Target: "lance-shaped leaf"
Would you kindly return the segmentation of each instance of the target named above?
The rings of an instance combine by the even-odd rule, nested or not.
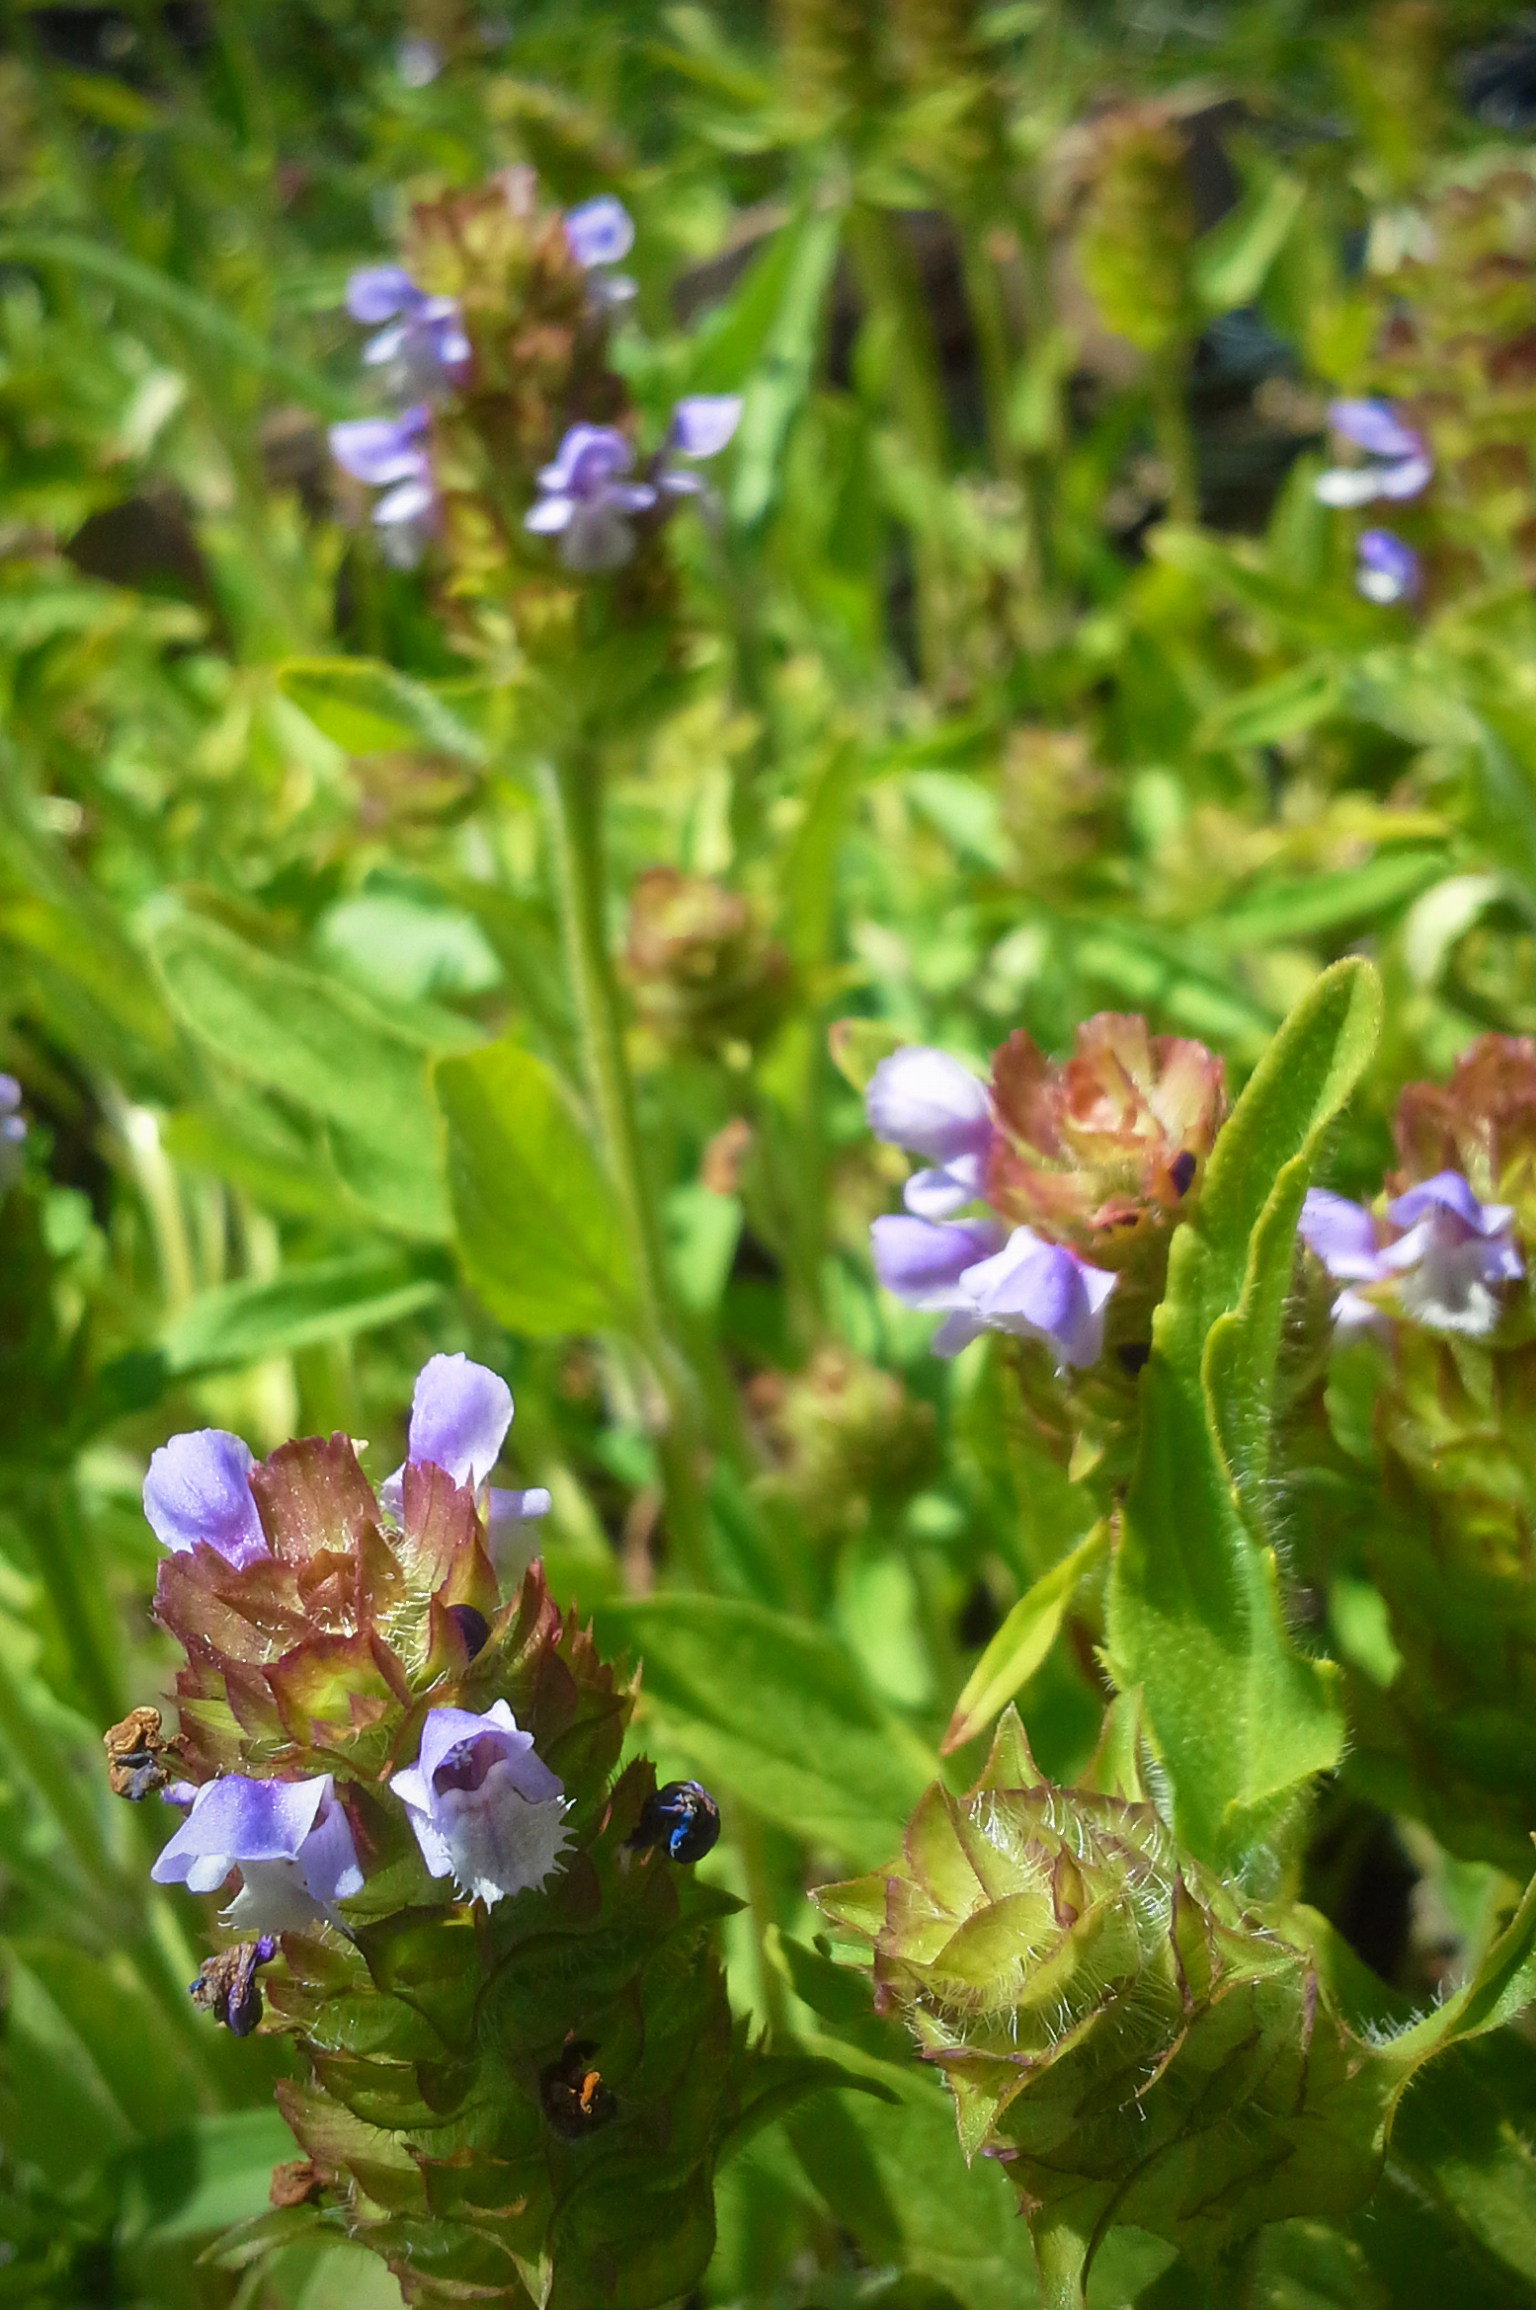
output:
[[[1212,1154],[1200,1206],[1173,1242],[1166,1297],[1154,1320],[1152,1354],[1142,1382],[1143,1427],[1110,1588],[1108,1633],[1117,1680],[1142,1686],[1148,1722],[1170,1774],[1176,1832],[1204,1860],[1231,1865],[1267,1833],[1301,1781],[1338,1760],[1343,1726],[1329,1670],[1299,1653],[1287,1627],[1264,1506],[1269,1430],[1283,1307],[1292,1272],[1296,1224],[1321,1138],[1371,1057],[1378,1029],[1380,990],[1368,966],[1349,960],[1324,973],[1297,1007],[1256,1070]]]

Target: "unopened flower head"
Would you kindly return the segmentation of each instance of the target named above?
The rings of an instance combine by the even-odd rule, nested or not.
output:
[[[374,418],[344,421],[330,427],[329,441],[333,458],[353,477],[385,493],[375,503],[372,514],[386,557],[396,566],[409,567],[419,560],[438,523],[438,503],[429,450],[431,416],[426,404],[416,404],[396,418]]]
[[[394,1775],[390,1786],[405,1805],[426,1866],[434,1877],[452,1876],[460,1891],[491,1906],[504,1897],[539,1887],[557,1867],[568,1838],[564,1824],[567,1808],[562,1783],[534,1753],[532,1735],[519,1729],[506,1701],[498,1701],[482,1715],[456,1708],[435,1708],[426,1715],[417,1764]]]
[[[1420,495],[1433,477],[1434,463],[1424,437],[1399,419],[1388,402],[1374,399],[1339,399],[1329,405],[1329,423],[1336,434],[1365,453],[1363,462],[1329,468],[1316,479],[1315,494],[1322,503],[1337,507],[1358,507],[1380,500],[1404,502]]]

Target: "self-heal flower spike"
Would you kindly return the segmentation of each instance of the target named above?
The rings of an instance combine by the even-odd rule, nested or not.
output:
[[[256,1462],[244,1440],[222,1429],[206,1429],[176,1435],[153,1453],[142,1491],[144,1514],[158,1540],[171,1552],[186,1553],[202,1542],[239,1568],[270,1553],[249,1480]]]
[[[195,1793],[190,1813],[163,1848],[151,1872],[156,1883],[183,1884],[194,1893],[215,1892],[238,1866],[243,1886],[223,1914],[223,1921],[245,1933],[278,1933],[311,1929],[318,1923],[340,1924],[339,1902],[361,1892],[363,1880],[350,1827],[329,1773],[300,1781],[257,1780],[230,1773],[204,1785]]]
[[[386,491],[374,505],[372,519],[380,534],[386,556],[395,566],[410,567],[419,559],[437,523],[437,496],[427,444],[432,419],[426,404],[417,404],[397,418],[375,418],[345,421],[332,426],[328,435],[332,454],[342,468],[366,485]]]
[[[567,1841],[563,1784],[534,1753],[532,1735],[519,1729],[506,1701],[499,1701],[482,1714],[450,1707],[427,1712],[417,1765],[395,1773],[390,1785],[405,1805],[426,1866],[434,1877],[452,1876],[463,1893],[493,1906],[500,1898],[540,1886],[556,1870]]]
[[[1357,543],[1356,589],[1365,598],[1386,607],[1416,598],[1421,590],[1422,572],[1419,556],[1391,531],[1378,527],[1363,531]]]
[[[540,500],[526,516],[525,527],[534,534],[558,537],[561,562],[574,572],[591,575],[614,571],[632,558],[636,543],[632,517],[656,506],[656,490],[650,484],[626,479],[634,466],[634,451],[625,436],[612,427],[581,424],[567,430],[554,461],[539,472]]]
[[[1336,434],[1366,452],[1366,463],[1329,468],[1315,481],[1315,494],[1322,503],[1337,507],[1358,507],[1378,500],[1405,501],[1420,495],[1433,476],[1433,460],[1423,436],[1400,421],[1386,401],[1367,399],[1341,399],[1329,404],[1329,422]]]
[[[355,270],[347,284],[346,303],[351,317],[367,325],[385,324],[365,347],[363,357],[367,365],[387,367],[410,395],[421,395],[457,382],[472,353],[456,298],[427,295],[401,266],[381,265]]]

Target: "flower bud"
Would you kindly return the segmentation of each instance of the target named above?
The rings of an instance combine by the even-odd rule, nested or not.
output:
[[[1384,2135],[1407,2066],[1352,2033],[1332,1994],[1324,1921],[1279,1905],[1252,1905],[1181,1852],[1132,1768],[1127,1782],[1106,1761],[1136,1745],[1125,1700],[1116,1704],[1090,1787],[1062,1788],[1041,1778],[1013,1710],[1004,1717],[983,1777],[963,1799],[935,1785],[912,1816],[901,1855],[882,1872],[817,1893],[822,1911],[870,1948],[877,2010],[903,2019],[952,2092],[962,2151],[999,2159],[1033,2224],[1069,2228],[1088,2250],[1112,2221],[1150,2230],[1201,2263],[1267,2220],[1345,2211],[1367,2199],[1379,2172]]]
[[[634,884],[624,968],[640,1020],[662,1047],[717,1054],[733,1045],[750,1047],[766,1039],[781,1017],[789,986],[789,965],[781,947],[766,939],[749,900],[719,883],[662,866],[643,871]]]

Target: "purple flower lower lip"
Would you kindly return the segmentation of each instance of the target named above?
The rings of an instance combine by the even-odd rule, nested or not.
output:
[[[404,1804],[428,1871],[435,1877],[452,1877],[463,1892],[490,1905],[507,1896],[539,1887],[558,1866],[567,1841],[564,1820],[567,1809],[562,1783],[533,1752],[532,1736],[520,1729],[504,1699],[482,1714],[450,1707],[429,1710],[423,1729],[417,1764],[394,1774],[389,1785]]]
[[[1404,1192],[1387,1207],[1386,1224],[1399,1233],[1386,1241],[1375,1216],[1363,1207],[1322,1189],[1308,1192],[1299,1232],[1333,1278],[1352,1286],[1335,1300],[1335,1319],[1345,1331],[1384,1323],[1388,1308],[1363,1295],[1365,1287],[1392,1285],[1394,1302],[1403,1314],[1432,1328],[1473,1337],[1486,1336],[1501,1319],[1502,1288],[1525,1277],[1525,1260],[1513,1233],[1513,1207],[1482,1203],[1462,1173],[1446,1170]]]
[[[387,489],[388,494],[374,505],[373,521],[380,530],[386,556],[396,565],[410,567],[419,557],[437,519],[437,496],[427,444],[431,420],[426,404],[417,404],[396,419],[361,419],[332,425],[329,437],[332,454],[343,469],[370,486]]]
[[[347,1816],[336,1798],[331,1774],[293,1783],[227,1775],[196,1790],[190,1813],[163,1848],[150,1873],[157,1883],[184,1884],[196,1894],[216,1891],[235,1867],[241,1870],[243,1886],[225,1913],[226,1922],[258,1933],[300,1930],[319,1921],[338,1923],[337,1903],[361,1891],[363,1881]]]
[[[177,1435],[153,1453],[143,1487],[144,1515],[163,1546],[181,1554],[204,1542],[238,1568],[270,1554],[248,1478],[256,1460],[242,1439],[226,1431],[207,1429]]]
[[[1089,1265],[1068,1248],[1046,1242],[1023,1226],[1016,1228],[1001,1251],[963,1273],[960,1287],[970,1295],[977,1323],[1048,1344],[1060,1365],[1084,1367],[1097,1361],[1103,1347],[1104,1313],[1118,1280],[1113,1273]]]
[[[927,1310],[947,1310],[970,1304],[961,1289],[961,1275],[1000,1248],[1003,1230],[991,1221],[945,1224],[914,1216],[888,1215],[872,1222],[872,1246],[876,1272],[883,1286],[911,1306]]]
[[[538,477],[543,496],[525,517],[525,526],[531,533],[558,537],[564,566],[584,574],[598,574],[620,568],[636,550],[631,517],[656,505],[656,490],[649,484],[624,480],[634,464],[634,449],[616,428],[580,425],[569,428],[552,463],[543,468]]]

